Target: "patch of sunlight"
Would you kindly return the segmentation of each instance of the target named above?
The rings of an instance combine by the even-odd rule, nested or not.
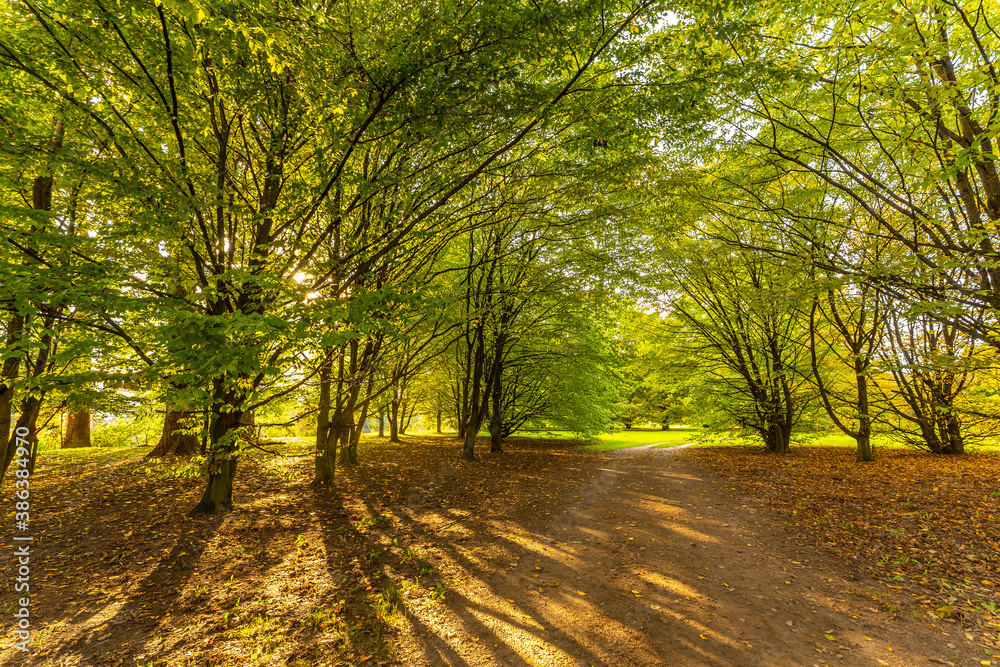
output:
[[[721,634],[716,630],[700,623],[682,614],[673,611],[667,608],[662,608],[660,612],[680,623],[691,627],[701,634],[708,636],[717,641],[737,649],[741,649],[742,645],[731,637]],[[693,643],[691,647],[697,647]]]
[[[719,539],[710,536],[700,531],[680,525],[674,522],[661,523],[661,526],[679,534],[684,537],[693,540],[697,540],[709,543],[720,543]]]
[[[700,598],[704,596],[693,588],[679,581],[654,572],[648,572],[640,577],[650,584],[660,588],[669,590],[679,595],[694,598]]]
[[[543,632],[545,628],[539,622],[516,609],[505,613],[513,620],[508,620],[493,612],[469,607],[469,614],[479,623],[493,631],[495,635],[503,638],[508,648],[517,654],[527,665],[540,664],[557,664],[573,662],[572,656],[556,646],[539,638],[536,633]],[[478,628],[472,627],[467,623],[463,623],[471,634]],[[539,663],[538,659],[543,659],[544,663]]]

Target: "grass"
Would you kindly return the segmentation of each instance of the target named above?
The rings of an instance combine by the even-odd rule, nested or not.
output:
[[[685,444],[700,440],[702,436],[702,429],[683,427],[678,427],[667,431],[657,430],[634,430],[622,431],[601,435],[596,438],[597,441],[584,447],[590,451],[603,452],[632,447],[651,445],[657,445],[665,447]]]
[[[665,431],[658,429],[631,429],[602,434],[588,441],[569,431],[536,431],[515,433],[513,437],[526,437],[537,440],[577,441],[588,451],[603,452],[632,447],[652,445],[672,446],[689,443],[702,438],[702,429],[687,427],[678,427]]]

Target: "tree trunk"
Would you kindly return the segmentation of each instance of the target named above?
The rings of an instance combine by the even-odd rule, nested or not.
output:
[[[375,377],[374,372],[369,372],[368,382],[365,397],[361,404],[360,409],[359,419],[351,434],[349,450],[349,461],[351,465],[358,465],[358,448],[363,430],[368,418],[370,402],[370,398],[374,387]]]
[[[42,397],[30,396],[22,401],[21,412],[10,433],[10,437],[7,444],[7,448],[0,471],[0,485],[4,479],[17,448],[17,440],[16,433],[21,429],[26,429],[31,434],[33,451],[37,451],[37,420],[42,402]]]
[[[378,428],[378,437],[383,438],[385,435],[385,407],[380,408],[378,420],[379,425]]]
[[[856,382],[858,395],[857,401],[859,416],[858,432],[856,438],[857,447],[856,458],[857,462],[871,462],[875,460],[874,451],[871,441],[871,428],[868,399],[867,377],[864,373],[865,368],[858,363],[855,368],[857,378]]]
[[[389,442],[400,442],[399,435],[399,399],[393,398],[390,405],[391,412],[389,416],[390,434]]]
[[[311,484],[314,486],[327,485],[333,486],[336,466],[335,451],[330,449],[330,424],[329,419],[332,359],[328,358],[322,362],[320,370],[320,394],[316,428],[315,447],[315,475]],[[334,449],[336,445],[334,441],[333,445]]]
[[[37,421],[41,406],[45,397],[45,391],[36,395],[29,395],[21,401],[21,411],[13,432],[8,431],[9,435],[6,445],[6,449],[0,469],[0,484],[2,484],[16,449],[16,429],[27,428],[35,439],[34,451],[37,451]],[[38,377],[48,368],[49,358],[52,352],[54,343],[50,333],[46,333],[41,336],[42,347],[39,351],[32,367],[28,369],[31,377]],[[53,317],[47,316],[44,322],[44,329],[49,332],[53,324]]]
[[[661,431],[668,431],[670,430],[670,426],[669,422],[664,421],[661,425]]]
[[[404,400],[400,405],[399,414],[399,435],[405,435],[409,425],[409,420],[407,417],[407,410],[408,406]]]
[[[965,453],[964,446],[964,437],[961,432],[961,428],[959,420],[954,414],[948,414],[943,419],[942,431],[944,446],[943,453],[951,455],[961,455]]]
[[[496,371],[491,393],[491,409],[492,411],[489,429],[491,436],[491,453],[502,453],[502,435],[503,418],[501,407],[502,390],[501,381],[501,373]],[[495,353],[500,354],[499,350]]]
[[[229,511],[233,508],[232,494],[237,461],[232,458],[224,458],[210,465],[208,484],[199,503],[190,511],[190,515],[202,513],[207,514],[216,514]]]
[[[436,428],[436,432],[441,435],[442,432],[442,415],[443,411],[439,408],[437,411]]]
[[[0,461],[5,460],[6,448],[10,435],[10,430],[14,392],[13,384],[18,375],[20,364],[20,355],[14,355],[4,360],[0,377]],[[7,335],[5,349],[10,350],[19,342],[23,330],[24,320],[22,316],[18,314],[13,317],[10,322]]]
[[[61,444],[61,448],[65,449],[70,448],[91,447],[91,413],[89,409],[84,411],[69,413],[66,422],[66,429]]]
[[[208,469],[209,476],[202,498],[189,514],[216,514],[229,511],[233,506],[232,495],[237,461],[235,457],[239,445],[235,442],[236,432],[243,420],[244,413],[240,409],[232,410],[237,404],[236,397],[224,389],[222,379],[214,379],[213,384],[213,417],[210,429],[210,441]]]
[[[473,369],[471,380],[471,398],[468,404],[469,408],[464,436],[462,459],[470,461],[474,460],[475,441],[482,424],[484,413],[480,408],[480,403],[486,403],[480,400],[482,379],[484,369],[485,359],[483,324],[481,323],[477,326],[476,337],[477,344],[474,356]]]
[[[163,457],[172,455],[181,456],[190,456],[199,451],[199,440],[195,434],[182,432],[185,428],[190,428],[194,417],[191,413],[180,410],[174,410],[165,405],[164,423],[160,439],[147,457]]]

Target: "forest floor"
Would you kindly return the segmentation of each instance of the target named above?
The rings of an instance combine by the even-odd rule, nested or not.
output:
[[[0,664],[9,665],[155,666],[254,665],[755,665],[999,665],[1000,501],[1000,458],[991,455],[941,460],[910,452],[887,451],[876,464],[856,465],[847,449],[802,447],[781,458],[738,447],[643,449],[594,454],[570,443],[512,439],[501,456],[484,452],[475,462],[459,462],[454,439],[408,437],[400,446],[372,440],[361,446],[362,465],[341,471],[335,491],[312,489],[310,456],[264,457],[240,464],[233,512],[220,517],[185,517],[202,485],[182,461],[146,463],[136,454],[96,453],[41,461],[32,482],[32,651],[26,656],[11,648],[14,566],[9,550],[0,562]]]

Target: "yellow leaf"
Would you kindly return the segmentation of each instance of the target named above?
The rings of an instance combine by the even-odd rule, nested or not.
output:
[[[577,591],[578,595],[584,596],[588,595],[586,593],[581,591]]]
[[[703,640],[707,640],[709,638],[703,633],[699,635]]]

